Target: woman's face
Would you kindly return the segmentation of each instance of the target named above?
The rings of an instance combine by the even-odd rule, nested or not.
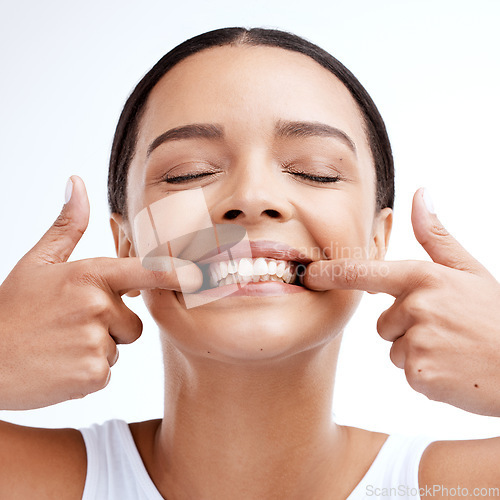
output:
[[[238,224],[246,230],[249,241],[270,240],[288,244],[315,260],[342,257],[383,258],[391,224],[390,209],[375,211],[375,172],[360,113],[351,95],[335,76],[305,55],[273,47],[223,46],[202,51],[182,61],[166,74],[151,92],[139,129],[136,153],[128,174],[128,221],[114,214],[112,223],[120,257],[137,255],[133,221],[136,214],[148,205],[174,192],[202,187],[213,224]],[[287,356],[330,340],[342,331],[358,304],[361,291],[334,291],[316,292],[303,288],[300,292],[268,296],[230,296],[187,310],[177,292],[159,289],[142,291],[143,300],[165,336],[181,350],[206,357],[233,361],[266,359]],[[170,129],[189,124],[214,124],[223,130],[223,137],[177,139],[160,144],[148,156],[148,149],[155,139]],[[298,128],[303,133],[277,133],[278,126],[288,122],[310,122],[328,125],[338,131],[307,133],[304,126]],[[211,175],[173,184],[163,178],[215,172]],[[336,182],[319,182],[336,176]]]

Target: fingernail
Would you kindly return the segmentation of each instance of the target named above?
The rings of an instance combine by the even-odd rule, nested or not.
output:
[[[70,200],[72,195],[73,187],[73,183],[71,179],[72,178],[69,178],[66,184],[65,193],[65,204],[67,204]]]
[[[436,214],[436,213],[432,199],[427,188],[423,188],[423,200],[428,211],[432,214]]]

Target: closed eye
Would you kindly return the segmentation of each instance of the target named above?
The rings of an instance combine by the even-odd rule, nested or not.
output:
[[[304,172],[288,172],[290,173],[295,176],[296,176],[310,180],[314,182],[323,183],[333,183],[337,182],[341,179],[339,175],[333,176],[318,176],[307,174]]]
[[[210,172],[204,172],[206,173],[192,174],[188,174],[180,176],[166,176],[164,179],[165,182],[174,184],[179,183],[188,182],[195,179],[202,178],[207,176],[214,175],[214,173]]]
[[[340,181],[341,179],[340,175],[330,176],[322,176],[312,175],[305,172],[299,171],[292,171],[287,173],[289,173],[297,177],[303,178],[313,182],[324,183],[334,183]],[[203,172],[205,173],[189,174],[178,176],[169,176],[165,177],[164,181],[168,183],[174,184],[192,181],[193,180],[202,178],[213,175],[215,174],[212,172]]]

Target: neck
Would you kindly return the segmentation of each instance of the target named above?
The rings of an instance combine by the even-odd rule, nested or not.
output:
[[[329,343],[284,359],[253,363],[226,363],[195,357],[188,357],[164,340],[165,388],[165,416],[156,434],[155,447],[155,462],[161,465],[161,490],[169,493],[169,498],[215,498],[220,499],[249,498],[317,498],[310,493],[320,491],[333,466],[339,461],[346,441],[341,427],[332,422],[332,405],[334,380],[341,334]]]

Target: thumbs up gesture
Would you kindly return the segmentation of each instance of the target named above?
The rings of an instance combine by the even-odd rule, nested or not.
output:
[[[377,324],[377,330],[381,337],[392,343],[390,354],[392,362],[404,371],[410,386],[430,399],[445,402],[470,412],[492,416],[500,416],[500,283],[448,233],[424,198],[424,189],[415,192],[412,209],[412,224],[416,238],[434,262],[416,261],[370,261],[340,260],[318,261],[310,264],[303,278],[304,285],[313,290],[348,289],[364,290],[373,293],[387,293],[395,297],[394,304],[380,315]]]
[[[153,271],[145,269],[138,258],[97,258],[66,262],[88,226],[89,204],[83,180],[72,175],[67,191],[67,201],[57,219],[36,245],[21,259],[0,286],[0,409],[11,410],[33,409],[84,396],[105,387],[110,380],[111,368],[118,359],[117,343],[133,343],[142,334],[142,323],[139,317],[126,307],[120,296],[129,291],[156,288],[181,290],[175,271]],[[183,268],[183,289],[191,283],[194,291],[202,285],[202,273],[196,265],[190,263]]]

